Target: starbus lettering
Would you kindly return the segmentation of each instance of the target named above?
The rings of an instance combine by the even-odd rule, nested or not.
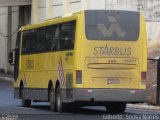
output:
[[[96,55],[119,55],[126,56],[127,55],[128,56],[132,54],[132,48],[130,47],[109,47],[106,43],[105,47],[94,47],[93,54]]]

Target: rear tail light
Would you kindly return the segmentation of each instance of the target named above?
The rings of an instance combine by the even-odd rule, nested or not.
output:
[[[141,72],[141,84],[144,85],[146,84],[146,72]]]
[[[76,70],[76,84],[82,84],[82,71],[80,70]]]

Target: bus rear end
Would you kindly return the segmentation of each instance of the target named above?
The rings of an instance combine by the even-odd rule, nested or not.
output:
[[[75,100],[80,101],[91,101],[95,103],[100,103],[106,105],[107,109],[111,111],[115,110],[124,111],[127,103],[136,103],[143,102],[145,97],[145,83],[146,79],[147,59],[146,34],[145,21],[143,17],[139,12],[123,11],[115,11],[93,10],[88,10],[83,12],[82,16],[81,31],[81,35],[76,41],[76,56],[77,60],[76,69],[76,85],[74,86],[79,86],[79,88],[75,88],[74,92],[75,92],[74,96]],[[120,106],[118,108],[115,106]]]

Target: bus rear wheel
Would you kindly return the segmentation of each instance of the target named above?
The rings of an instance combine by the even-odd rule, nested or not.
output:
[[[23,107],[30,107],[31,105],[31,100],[27,100],[23,98],[24,94],[24,89],[23,85],[19,88],[21,88],[20,91],[21,102]]]
[[[61,113],[65,111],[66,107],[66,104],[64,103],[62,103],[62,97],[60,85],[57,87],[56,94],[56,103],[57,111]]]
[[[22,106],[25,107],[30,107],[31,105],[31,100],[23,100],[22,98]]]
[[[108,112],[113,114],[124,113],[126,108],[126,103],[114,102],[113,103],[109,103],[105,106]]]
[[[52,112],[56,111],[55,98],[53,87],[52,85],[49,91],[49,94],[50,106],[51,111],[54,111]]]

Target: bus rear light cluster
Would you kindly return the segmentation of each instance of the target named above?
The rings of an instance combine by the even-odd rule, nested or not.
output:
[[[146,72],[141,72],[141,84],[144,85],[146,84]]]
[[[80,70],[76,70],[76,84],[82,84],[82,71]]]

